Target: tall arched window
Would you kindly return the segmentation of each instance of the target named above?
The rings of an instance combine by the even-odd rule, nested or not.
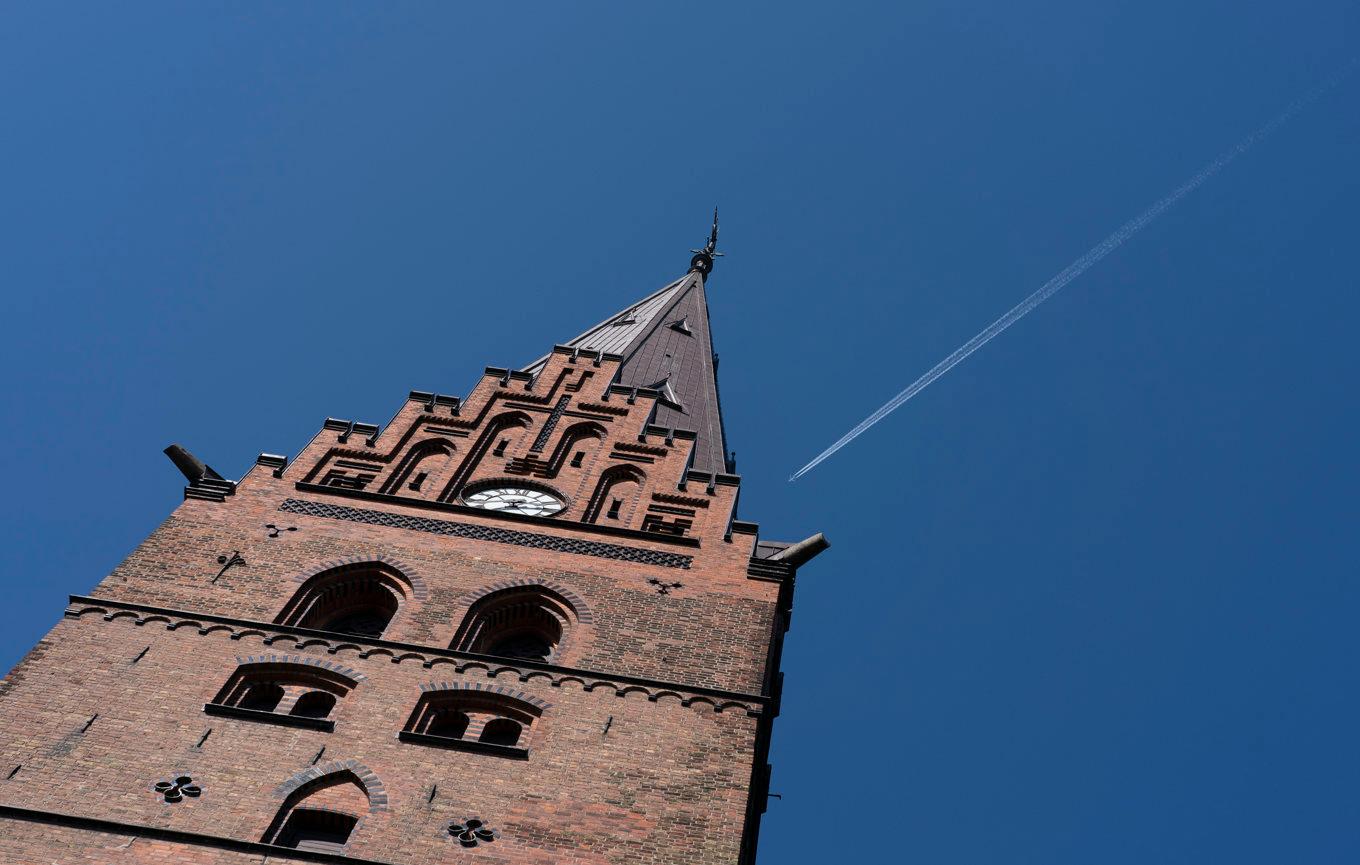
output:
[[[347,565],[327,570],[307,580],[276,619],[276,623],[370,638],[381,638],[410,592],[410,582],[398,571],[382,562]]]
[[[450,648],[483,654],[547,662],[556,656],[568,631],[578,617],[576,609],[566,597],[542,585],[512,586],[481,597],[470,606]]]

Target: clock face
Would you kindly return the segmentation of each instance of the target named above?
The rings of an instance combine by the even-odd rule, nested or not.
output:
[[[536,516],[551,516],[562,510],[564,503],[550,494],[536,489],[514,488],[489,488],[464,497],[464,503],[470,506],[500,512]]]

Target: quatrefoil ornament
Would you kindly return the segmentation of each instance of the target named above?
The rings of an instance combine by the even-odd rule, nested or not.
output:
[[[181,775],[169,780],[163,780],[156,783],[153,789],[158,793],[162,794],[166,803],[173,803],[181,801],[185,796],[192,797],[198,797],[202,792],[202,787],[194,783],[192,777],[187,775]]]
[[[449,823],[448,832],[465,848],[477,847],[479,843],[489,843],[495,840],[499,835],[497,831],[489,828],[481,819],[473,817],[461,822]]]

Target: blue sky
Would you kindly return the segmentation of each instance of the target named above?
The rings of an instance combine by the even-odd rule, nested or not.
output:
[[[1360,859],[1360,725],[1355,428],[1360,76],[1353,76],[1009,332],[794,486],[784,479],[862,417],[1130,217],[1353,58],[1360,13],[1355,3],[1139,2],[673,5],[7,4],[0,16],[0,280],[3,284],[5,598],[0,665],[9,666],[58,619],[67,593],[87,591],[176,505],[183,482],[159,450],[177,440],[232,477],[263,451],[296,453],[328,415],[385,423],[410,388],[465,394],[484,365],[517,365],[681,273],[719,203],[726,253],[709,285],[729,436],[743,476],[743,514],[778,539],[826,530],[835,547],[802,574],[788,650],[785,713],[776,725],[774,799],[762,833],[761,860],[1074,864],[1349,862]]]

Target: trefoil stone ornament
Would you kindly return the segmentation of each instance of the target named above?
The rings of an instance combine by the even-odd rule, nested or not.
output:
[[[166,803],[175,803],[180,801],[186,796],[193,798],[201,795],[202,789],[200,785],[194,783],[192,777],[187,775],[180,775],[168,780],[158,781],[154,786],[154,791],[162,795]]]
[[[499,832],[488,827],[480,818],[473,817],[461,822],[453,822],[449,824],[448,831],[463,847],[468,848],[476,847],[481,843],[491,843],[499,836]]]
[[[280,526],[271,523],[264,526],[270,533],[266,536],[270,539],[275,539],[280,537],[282,532],[292,532],[297,530],[297,526]]]

